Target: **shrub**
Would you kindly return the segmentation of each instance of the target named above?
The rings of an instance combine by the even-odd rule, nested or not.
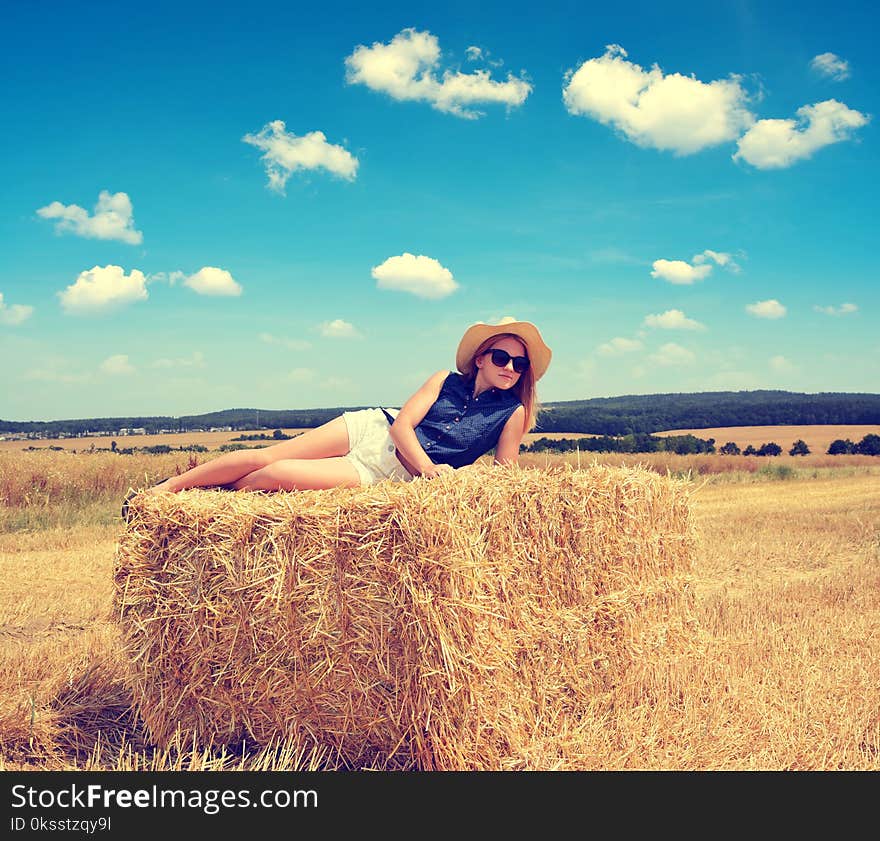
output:
[[[782,448],[774,442],[764,443],[758,450],[756,454],[759,456],[777,456],[781,454]]]
[[[855,450],[858,454],[867,455],[880,455],[880,435],[874,434],[867,434],[856,446]]]
[[[768,464],[760,469],[758,472],[759,475],[772,480],[786,480],[793,479],[796,475],[796,471],[792,466],[781,464]]]
[[[163,444],[156,445],[140,448],[141,452],[149,454],[166,454],[171,452],[172,450],[171,446]]]
[[[252,446],[247,446],[243,444],[231,443],[220,445],[219,452],[226,452],[244,449],[256,449],[268,446],[260,444]]]

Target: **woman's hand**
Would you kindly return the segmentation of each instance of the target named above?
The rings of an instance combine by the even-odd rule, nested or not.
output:
[[[407,470],[414,476],[425,476],[433,479],[442,471],[437,468],[443,467],[450,469],[448,465],[440,466],[434,464],[424,450],[415,433],[415,429],[424,418],[438,397],[445,379],[449,376],[450,371],[438,371],[427,380],[423,385],[401,408],[390,428],[390,436],[397,450],[398,458]]]
[[[428,469],[424,470],[420,473],[420,476],[426,478],[435,478],[443,474],[454,472],[454,468],[448,464],[443,463],[441,464],[432,464]]]

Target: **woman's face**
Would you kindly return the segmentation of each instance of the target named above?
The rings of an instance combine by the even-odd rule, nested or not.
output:
[[[477,377],[481,378],[486,388],[497,388],[503,390],[509,389],[516,385],[521,375],[513,370],[513,363],[511,358],[504,367],[498,367],[493,363],[491,353],[486,352],[475,359],[475,363],[477,367]],[[511,357],[518,356],[527,356],[526,346],[520,340],[510,337],[502,337],[493,342],[490,349],[498,349],[506,351]]]

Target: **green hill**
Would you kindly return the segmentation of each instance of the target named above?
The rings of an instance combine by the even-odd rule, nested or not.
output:
[[[536,432],[562,432],[620,436],[683,428],[694,429],[729,426],[842,424],[880,424],[880,394],[854,393],[806,393],[761,390],[757,391],[680,393],[623,396],[545,403],[539,414]],[[95,418],[21,422],[0,420],[0,433],[25,433],[50,437],[81,434],[88,431],[117,433],[119,429],[143,429],[148,433],[157,433],[161,430],[193,431],[227,427],[238,430],[315,427],[347,411],[364,406],[285,410],[236,408],[198,415],[175,417],[170,416]]]

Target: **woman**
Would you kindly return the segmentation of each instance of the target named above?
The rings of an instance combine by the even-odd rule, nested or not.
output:
[[[387,480],[408,481],[417,476],[431,478],[471,463],[494,447],[496,464],[516,463],[524,434],[534,426],[537,403],[535,384],[548,368],[552,354],[535,326],[528,322],[509,322],[501,325],[475,324],[466,331],[457,349],[456,364],[460,373],[438,371],[397,411],[378,408],[343,413],[340,417],[292,439],[272,446],[231,452],[165,480],[148,491],[153,493],[176,492],[189,488],[222,486],[236,490],[298,490],[350,487]]]

